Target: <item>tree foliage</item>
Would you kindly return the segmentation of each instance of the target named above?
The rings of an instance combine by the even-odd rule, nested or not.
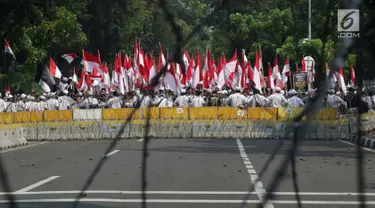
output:
[[[16,0],[12,1],[0,1],[0,35],[9,40],[17,57],[16,61],[6,59],[6,73],[2,70],[1,81],[11,82],[12,88],[22,91],[30,90],[29,82],[34,82],[37,64],[50,56],[58,62],[61,54],[74,52],[80,55],[83,48],[95,54],[100,49],[102,59],[110,64],[113,60],[116,52],[121,51],[132,55],[133,42],[136,38],[145,50],[157,54],[159,50],[159,43],[163,44],[164,51],[171,49],[175,44],[176,39],[169,22],[159,4],[159,0],[109,0],[105,1],[85,0],[67,0],[63,1],[49,0],[35,0],[23,1]],[[229,59],[235,50],[245,49],[249,59],[253,64],[257,48],[261,48],[264,62],[272,62],[276,54],[279,58],[279,65],[288,57],[292,67],[301,62],[302,55],[310,55],[316,58],[316,67],[320,70],[325,70],[325,63],[329,63],[334,58],[334,51],[338,42],[336,27],[336,9],[343,8],[342,1],[336,0],[329,1],[323,0],[312,0],[312,40],[306,41],[308,30],[308,5],[306,0],[277,0],[271,1],[237,0],[228,2],[209,19],[205,23],[198,34],[187,44],[186,48],[190,53],[203,52],[210,46],[213,55],[217,57],[223,52]],[[218,1],[206,0],[168,0],[168,8],[185,36],[198,26],[203,18],[215,9]],[[344,65],[344,72],[348,75],[350,65],[356,65],[357,54],[359,50],[353,50]],[[368,17],[374,7],[373,2],[365,2],[361,7],[361,19]],[[61,67],[63,74],[67,76],[71,75],[71,68]],[[373,37],[367,42],[375,46],[375,41]]]

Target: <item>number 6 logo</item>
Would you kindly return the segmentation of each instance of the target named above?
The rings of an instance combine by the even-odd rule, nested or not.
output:
[[[354,11],[352,11],[350,12],[344,16],[340,23],[341,27],[345,30],[346,30],[352,27],[354,23],[354,19],[351,17],[350,16],[356,12]],[[345,23],[349,22],[347,21],[350,21],[349,24],[348,23],[345,27]]]
[[[359,10],[351,9],[348,10],[344,9],[339,9],[337,15],[337,26],[338,32],[358,32],[359,30]]]

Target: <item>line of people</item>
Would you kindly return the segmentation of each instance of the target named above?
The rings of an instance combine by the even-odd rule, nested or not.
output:
[[[157,90],[137,90],[128,92],[124,96],[120,95],[115,91],[108,93],[103,89],[95,93],[89,91],[85,93],[81,92],[74,93],[70,92],[66,89],[56,93],[44,93],[38,96],[34,91],[28,95],[24,94],[11,95],[7,92],[2,99],[0,93],[0,112],[40,111],[47,110],[65,110],[78,108],[82,109],[103,108],[114,108],[155,107],[193,107],[216,106],[227,106],[243,108],[260,107],[302,107],[307,103],[309,99],[313,98],[316,92],[315,90],[311,90],[306,94],[301,94],[293,89],[286,93],[279,88],[276,88],[275,93],[271,94],[266,92],[261,93],[258,89],[246,90],[242,90],[236,87],[233,91],[227,90],[217,90],[213,91],[209,90],[182,89],[179,95],[175,95],[169,90],[162,87]],[[361,94],[361,101],[358,105],[355,96],[359,96],[353,88],[349,88],[348,96],[344,97],[339,92],[331,89],[321,102],[325,107],[341,109],[343,113],[346,109],[361,106],[368,110],[372,109],[375,102],[375,96],[367,96],[367,94]]]

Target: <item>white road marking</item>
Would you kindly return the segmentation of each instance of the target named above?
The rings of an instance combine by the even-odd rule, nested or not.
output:
[[[342,142],[349,145],[357,147],[358,145],[355,144],[347,141],[341,140],[340,141]],[[375,153],[375,150],[369,148],[363,147],[361,147],[361,148],[370,152],[371,152]]]
[[[181,203],[212,204],[240,204],[244,202],[243,200],[221,200],[199,199],[200,200],[194,199],[146,199],[146,203]],[[77,201],[82,202],[97,202],[118,203],[141,203],[143,199],[123,199],[101,198],[82,198]],[[306,205],[359,205],[362,203],[358,201],[309,201],[301,201],[301,204]],[[15,200],[16,203],[45,203],[66,202],[73,202],[77,200],[76,198],[64,198],[62,199],[29,199]],[[272,203],[277,204],[297,204],[297,200],[273,200]],[[258,200],[245,200],[246,204],[257,204],[261,202]],[[365,204],[368,205],[375,205],[375,201],[366,201]],[[9,203],[9,200],[0,200],[0,204]]]
[[[247,168],[250,178],[251,181],[254,186],[254,189],[260,201],[261,201],[264,208],[274,208],[274,207],[271,201],[264,202],[264,196],[266,195],[266,191],[261,181],[259,179],[258,181],[258,176],[254,168]],[[245,150],[241,140],[237,139],[236,140],[241,157],[244,161],[245,166],[250,165],[251,165],[250,159],[248,157]]]
[[[52,176],[36,183],[21,189],[15,192],[16,193],[21,193],[26,192],[40,186],[49,182],[60,177],[61,176]]]
[[[114,154],[115,154],[121,150],[115,150],[111,152],[104,156],[102,157],[108,157]]]
[[[159,195],[238,195],[253,194],[257,194],[256,192],[236,191],[146,191],[146,194]],[[345,192],[299,192],[299,195],[304,196],[357,196],[361,195],[366,196],[375,196],[375,193],[367,193]],[[77,194],[81,192],[80,190],[69,190],[67,191],[38,191],[32,192],[34,191],[26,192],[10,192],[9,194],[20,195],[42,195],[65,194]],[[134,191],[112,190],[88,190],[83,193],[90,194],[120,194],[137,195],[143,193],[140,191]],[[296,192],[274,192],[273,195],[284,196],[294,196]],[[5,195],[9,193],[5,192],[0,192],[0,195]]]
[[[27,148],[36,146],[47,143],[48,142],[40,142],[42,143],[37,143],[24,146],[16,148],[8,149],[9,150],[0,151],[0,155],[2,153],[10,152],[13,151]]]

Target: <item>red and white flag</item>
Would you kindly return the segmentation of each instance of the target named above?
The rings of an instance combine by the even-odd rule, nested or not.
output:
[[[102,73],[100,66],[100,62],[99,58],[84,50],[83,51],[83,64],[86,72],[88,72],[92,73],[92,72],[95,66],[100,74],[101,73]]]
[[[73,83],[78,84],[78,78],[76,73],[76,69],[74,67],[73,75],[72,79]]]
[[[67,54],[63,54],[62,57],[63,58],[70,64],[71,63],[78,57],[75,53],[71,53]]]
[[[237,55],[237,50],[235,50],[234,54],[231,60],[228,61],[224,66],[224,72],[225,84],[226,84],[232,87],[234,82],[235,73],[237,68],[237,64],[238,60]]]
[[[344,78],[344,74],[343,71],[342,66],[340,66],[340,70],[338,76],[338,83],[341,89],[344,93],[345,96],[346,94],[346,87]]]
[[[254,67],[253,80],[255,84],[254,88],[255,87],[256,88],[262,93],[261,76],[260,70],[262,66],[261,59],[261,55],[259,50],[257,50],[256,55],[255,65]]]
[[[51,57],[50,59],[50,65],[49,69],[53,77],[60,79],[62,78],[62,74],[61,72]]]
[[[16,59],[15,55],[13,51],[10,46],[10,45],[6,39],[4,41],[5,48],[4,49],[5,52],[11,54],[12,55],[14,59]]]
[[[350,72],[352,85],[355,85],[355,71],[352,65],[350,65]]]
[[[284,85],[288,82],[288,78],[290,75],[290,69],[289,60],[287,59],[286,58],[282,73],[282,77]]]

